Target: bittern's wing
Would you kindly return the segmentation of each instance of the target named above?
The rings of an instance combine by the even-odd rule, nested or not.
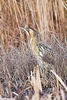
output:
[[[40,51],[39,54],[43,60],[44,61],[50,64],[54,65],[55,63],[55,55],[51,48],[50,48],[47,46],[41,43],[38,44],[39,50]]]

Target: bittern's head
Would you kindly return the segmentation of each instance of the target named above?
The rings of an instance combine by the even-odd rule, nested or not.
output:
[[[29,40],[36,41],[37,41],[38,37],[38,36],[37,32],[33,29],[28,27],[24,28],[22,28],[26,33],[29,37],[31,39]]]

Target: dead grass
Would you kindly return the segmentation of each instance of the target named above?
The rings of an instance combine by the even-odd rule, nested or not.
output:
[[[66,1],[64,1],[65,3],[65,5],[62,6],[62,0],[54,0],[56,1],[50,0],[33,0],[35,1],[29,0],[0,0],[0,78],[1,84],[0,88],[0,93],[2,97],[13,97],[13,96],[19,100],[22,96],[27,98],[27,100],[29,99],[29,95],[26,95],[27,92],[26,91],[32,95],[31,92],[33,90],[30,90],[31,84],[30,80],[27,78],[31,75],[31,71],[34,72],[34,67],[38,64],[35,58],[32,54],[31,51],[28,46],[28,41],[27,37],[24,32],[19,28],[21,27],[28,26],[33,28],[37,30],[38,32],[39,37],[39,41],[45,43],[46,45],[51,47],[55,52],[55,60],[56,58],[55,66],[57,73],[62,80],[66,83],[67,79],[67,67],[66,69],[67,63],[67,19],[65,19],[66,13],[66,9],[64,14],[64,8],[66,7]],[[39,75],[40,73],[38,72],[39,74],[36,73],[37,77],[37,81],[35,75],[34,77],[34,82],[35,86],[33,86],[35,93],[38,91],[37,95],[39,96],[39,88],[37,88],[37,84],[41,81],[43,84],[43,85],[45,84],[44,77],[44,70],[43,73],[43,77],[40,81],[38,80],[40,76]],[[59,93],[53,91],[52,94],[48,94],[48,98],[45,99],[46,96],[45,94],[43,97],[44,98],[37,97],[40,98],[42,100],[44,99],[47,100],[51,100],[53,94],[54,95],[55,93],[56,97],[56,98],[60,98],[59,94]],[[61,88],[60,93],[63,99],[65,95],[64,90],[63,91]],[[50,77],[49,82],[51,85],[51,78]],[[35,98],[37,98],[35,95],[34,93]],[[25,89],[25,93],[24,95],[24,91]],[[57,99],[59,100],[61,100],[62,99]],[[58,95],[59,97],[57,97]],[[64,98],[63,100],[65,100]],[[32,76],[33,78],[33,75]]]

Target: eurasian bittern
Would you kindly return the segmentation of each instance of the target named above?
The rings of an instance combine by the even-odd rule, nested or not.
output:
[[[54,53],[52,49],[42,43],[39,43],[38,40],[38,34],[34,29],[28,27],[24,28],[20,28],[24,30],[29,37],[29,46],[32,51],[33,54],[37,60],[38,63],[40,67],[43,67],[45,62],[45,65],[47,63],[53,65],[54,65],[55,61],[54,60],[55,56],[54,58]]]

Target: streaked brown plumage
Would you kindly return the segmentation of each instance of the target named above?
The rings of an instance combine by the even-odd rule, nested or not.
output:
[[[47,45],[46,47],[43,43],[38,43],[38,35],[36,31],[34,29],[26,27],[27,28],[21,28],[24,29],[24,30],[29,37],[29,46],[32,51],[33,55],[34,55],[38,62],[41,67],[45,64],[43,63],[46,63],[54,65],[55,61],[54,60],[55,56],[54,58],[54,53],[51,48],[50,49]]]

